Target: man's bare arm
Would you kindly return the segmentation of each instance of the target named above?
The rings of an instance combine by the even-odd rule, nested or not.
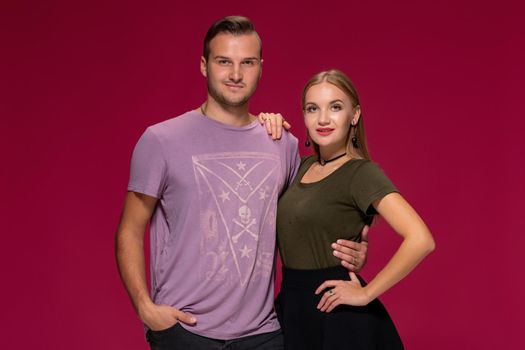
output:
[[[190,315],[170,306],[154,304],[149,295],[146,281],[144,247],[144,236],[147,225],[157,204],[157,198],[133,192],[128,192],[116,235],[116,257],[120,275],[136,311],[142,321],[152,330],[159,330],[169,328],[179,321],[190,324],[195,324],[195,319]]]

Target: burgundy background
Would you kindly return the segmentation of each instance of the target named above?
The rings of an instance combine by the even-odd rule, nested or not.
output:
[[[524,302],[523,262],[524,124],[522,104],[525,53],[521,20],[524,8],[519,1],[408,1],[333,1],[310,6],[298,1],[159,2],[103,1],[2,1],[0,6],[1,50],[0,95],[2,184],[1,327],[1,349],[147,349],[142,330],[119,279],[113,256],[113,238],[125,194],[132,148],[145,127],[195,108],[205,99],[205,83],[198,70],[202,39],[210,23],[227,14],[242,14],[252,18],[264,42],[264,74],[252,104],[252,111],[280,111],[292,122],[294,135],[305,141],[299,99],[302,86],[313,73],[336,66],[351,75],[360,92],[372,154],[428,223],[437,241],[437,250],[409,277],[382,297],[399,329],[407,349],[511,349],[522,344]],[[382,223],[372,230],[370,259],[364,276],[370,278],[387,260],[400,240]]]

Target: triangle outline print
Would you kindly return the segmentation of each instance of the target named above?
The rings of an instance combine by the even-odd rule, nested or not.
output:
[[[280,182],[276,173],[280,167],[280,159],[276,154],[257,152],[226,152],[222,153],[196,155],[192,157],[193,167],[199,193],[201,209],[213,210],[217,215],[221,230],[226,237],[227,251],[219,252],[223,266],[222,271],[226,271],[224,258],[228,256],[235,267],[236,274],[241,286],[246,284],[251,275],[257,275],[264,272],[257,270],[266,269],[271,271],[273,259],[265,259],[265,256],[273,256],[272,247],[268,247],[266,252],[258,243],[261,234],[268,222],[267,218],[273,203],[275,203]],[[263,200],[261,211],[252,218],[251,209],[254,200]],[[264,259],[270,266],[264,266]],[[204,247],[211,250],[217,247]],[[253,197],[258,193],[260,197]],[[254,254],[250,257],[252,250]]]

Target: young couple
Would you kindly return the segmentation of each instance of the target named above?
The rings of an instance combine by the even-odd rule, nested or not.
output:
[[[334,70],[318,73],[306,84],[302,97],[302,110],[313,155],[299,160],[297,139],[280,129],[290,127],[279,114],[260,114],[259,118],[249,113],[249,99],[255,91],[262,72],[262,43],[248,18],[231,16],[219,20],[207,31],[200,68],[208,87],[207,99],[201,106],[180,116],[149,127],[142,135],[133,152],[128,192],[116,237],[116,254],[120,273],[137,313],[147,328],[147,339],[152,349],[377,349],[403,349],[402,343],[388,314],[377,298],[409,273],[434,247],[432,236],[422,220],[368,155],[360,103],[356,90],[344,73]],[[404,240],[386,266],[367,284],[356,274],[365,263],[367,227],[378,213]],[[274,269],[276,240],[283,263],[283,280],[276,314],[274,306]],[[150,246],[151,292],[147,288],[143,240],[148,222],[150,226]]]

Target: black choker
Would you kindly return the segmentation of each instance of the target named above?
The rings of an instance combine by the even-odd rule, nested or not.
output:
[[[342,154],[330,159],[326,160],[322,159],[320,155],[318,160],[321,166],[323,166],[328,163],[336,160],[346,155],[347,154],[346,152]]]

